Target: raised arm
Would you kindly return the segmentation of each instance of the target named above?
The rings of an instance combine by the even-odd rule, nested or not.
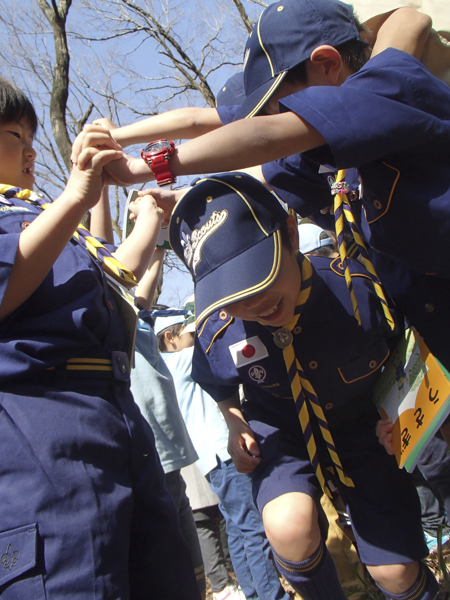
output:
[[[102,170],[106,163],[121,157],[122,153],[112,149],[101,150],[91,147],[86,147],[80,156],[83,167],[74,166],[67,185],[62,195],[37,217],[20,235],[15,260],[4,296],[0,306],[0,320],[6,317],[22,304],[38,288],[69,241],[86,211],[96,204],[103,188]]]
[[[373,49],[372,56],[376,55],[387,48],[392,47],[410,54],[420,60],[424,52],[425,46],[429,38],[431,31],[432,22],[429,16],[409,7],[403,7],[390,14],[379,28]]]
[[[144,276],[153,254],[163,218],[163,211],[158,207],[154,198],[150,195],[146,195],[137,199],[129,204],[129,209],[136,221],[132,232],[113,254],[121,263],[133,272],[138,281]]]
[[[109,186],[105,186],[100,196],[99,202],[91,209],[90,230],[93,236],[103,239],[110,244],[114,244],[114,237],[111,216],[109,201]]]
[[[187,107],[162,113],[120,128],[111,128],[112,136],[123,148],[135,144],[143,144],[158,139],[189,139],[197,137],[222,126],[217,110],[212,108]],[[105,119],[97,119],[92,123],[105,126]]]
[[[171,171],[176,176],[230,171],[250,167],[312,149],[325,144],[325,139],[315,128],[292,112],[285,113],[237,121],[178,146],[176,152],[171,158]],[[116,162],[110,170],[112,177],[123,185],[130,185],[152,181],[154,177],[150,169],[143,160],[124,155],[123,159]],[[88,143],[95,145],[97,137],[104,143],[104,129],[93,125],[86,127]],[[110,137],[111,148],[116,143]],[[80,144],[78,151],[84,148]]]
[[[137,303],[142,309],[149,310],[151,309],[156,291],[157,286],[160,279],[163,267],[163,263],[165,254],[165,249],[161,248],[156,248],[145,273],[139,282],[135,292]]]

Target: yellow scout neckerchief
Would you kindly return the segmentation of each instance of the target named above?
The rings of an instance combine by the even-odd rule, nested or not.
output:
[[[321,487],[326,494],[331,497],[331,493],[326,483],[318,458],[316,445],[310,422],[308,403],[312,408],[320,426],[321,433],[326,443],[328,451],[340,480],[344,484],[349,487],[355,487],[350,477],[345,476],[328,424],[313,387],[307,379],[294,351],[292,331],[296,326],[302,310],[310,295],[313,269],[311,263],[305,255],[301,264],[301,289],[298,298],[294,316],[287,324],[273,332],[274,341],[277,346],[283,349],[283,354],[300,423],[307,447],[309,458]]]
[[[347,170],[340,170],[336,177],[336,182],[332,186],[331,192],[335,197],[334,202],[336,234],[338,242],[339,252],[344,270],[345,279],[349,290],[353,307],[355,317],[360,325],[361,324],[359,312],[356,299],[353,288],[347,258],[347,250],[343,232],[344,228],[344,215],[349,225],[363,261],[372,281],[376,293],[381,303],[384,314],[391,329],[395,328],[394,320],[391,314],[377,274],[369,258],[365,244],[358,230],[358,227],[353,216],[347,194],[350,190],[344,179]]]
[[[83,225],[79,224],[77,229],[73,235],[87,250],[96,260],[107,265],[118,278],[128,283],[136,285],[137,281],[133,273],[118,261],[111,253],[97,238],[93,237],[90,233]],[[15,197],[35,205],[39,205],[43,209],[48,208],[51,203],[46,202],[36,194],[29,190],[19,188],[4,184],[0,184],[0,193],[7,198],[11,198]]]

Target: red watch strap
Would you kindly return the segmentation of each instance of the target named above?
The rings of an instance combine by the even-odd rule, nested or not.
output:
[[[144,149],[141,150],[141,156],[146,163],[151,169],[157,182],[161,186],[168,185],[176,182],[176,178],[172,175],[169,162],[170,157],[175,151],[175,146],[173,142],[165,139],[161,139],[151,143]],[[154,146],[161,148],[160,150],[153,149],[153,153],[151,150]],[[164,141],[165,148],[160,144]]]

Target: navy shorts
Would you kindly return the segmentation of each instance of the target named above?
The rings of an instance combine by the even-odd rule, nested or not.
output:
[[[371,401],[361,400],[326,413],[337,450],[346,474],[353,480],[355,487],[351,489],[339,483],[339,490],[349,513],[362,562],[369,565],[379,565],[411,562],[425,557],[428,553],[424,540],[421,524],[420,503],[411,476],[403,470],[399,469],[394,457],[388,455],[375,436],[375,425],[380,416]],[[260,512],[269,501],[289,492],[302,492],[311,496],[318,503],[322,493],[310,462],[299,423],[290,423],[282,428],[254,420],[248,420],[260,448],[262,461],[252,475],[254,498]],[[322,467],[329,465],[329,457],[322,453],[321,458]],[[315,439],[320,443],[320,432]]]
[[[0,575],[0,596],[6,600],[70,598],[76,600],[101,596],[105,600],[171,599],[177,597],[195,600],[200,599],[187,547],[180,533],[175,505],[164,485],[164,474],[155,448],[153,435],[133,400],[127,384],[107,379],[88,378],[70,381],[63,387],[51,387],[38,381],[2,385],[0,392],[0,438],[2,442],[0,465],[0,553],[3,566]]]

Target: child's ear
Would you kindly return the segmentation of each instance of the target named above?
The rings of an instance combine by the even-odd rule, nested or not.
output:
[[[170,331],[166,331],[164,334],[164,340],[166,347],[167,348],[168,348],[173,338],[172,334]]]
[[[339,52],[333,46],[327,45],[322,45],[315,48],[311,54],[310,58],[311,62],[311,69],[316,72],[318,76],[323,77],[328,80],[330,85],[338,85],[343,63],[342,58]]]

